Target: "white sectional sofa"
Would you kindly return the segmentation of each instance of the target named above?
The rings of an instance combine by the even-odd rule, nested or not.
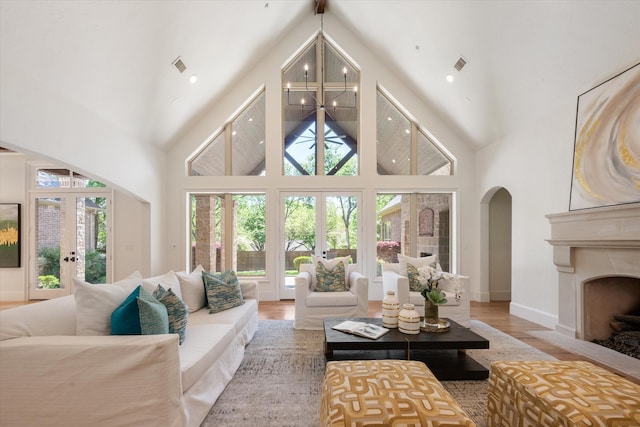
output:
[[[241,283],[244,305],[211,315],[207,306],[189,313],[184,342],[179,345],[178,334],[148,335],[77,335],[77,302],[73,295],[0,311],[0,426],[87,426],[96,427],[135,426],[194,427],[199,426],[240,365],[246,347],[258,327],[258,293],[256,283]]]

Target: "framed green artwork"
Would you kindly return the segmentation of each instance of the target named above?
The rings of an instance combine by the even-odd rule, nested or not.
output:
[[[21,205],[17,203],[0,203],[0,268],[16,268],[21,266],[21,232],[20,228],[21,222]]]

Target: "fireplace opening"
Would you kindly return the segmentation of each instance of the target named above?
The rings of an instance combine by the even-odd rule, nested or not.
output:
[[[585,282],[583,292],[584,312],[584,339],[607,347],[636,358],[640,359],[640,279],[631,277],[612,276],[595,279]]]

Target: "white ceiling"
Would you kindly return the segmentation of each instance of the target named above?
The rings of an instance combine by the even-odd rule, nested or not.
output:
[[[576,96],[640,61],[640,0],[562,1],[508,1],[328,0],[324,19],[338,19],[411,85],[420,97],[480,148],[514,130],[534,126],[552,108],[575,108]],[[16,68],[141,141],[165,147],[209,104],[224,93],[244,71],[276,45],[301,18],[313,13],[313,0],[175,0],[70,0],[42,1],[0,0],[0,63]],[[189,68],[181,75],[170,65],[179,55]],[[452,68],[461,54],[469,62],[460,73]],[[193,69],[202,77],[194,86],[187,81]],[[451,85],[443,80],[448,72],[457,78]]]

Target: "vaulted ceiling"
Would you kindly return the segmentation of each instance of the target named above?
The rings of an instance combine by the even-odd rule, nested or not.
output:
[[[545,124],[537,122],[553,108],[575,108],[576,96],[640,61],[640,1],[609,0],[578,1],[388,0],[328,0],[323,19],[339,21],[397,73],[433,109],[450,122],[478,148],[518,129]],[[0,72],[10,68],[25,74],[99,116],[140,141],[166,148],[205,107],[223,95],[234,82],[284,37],[304,17],[314,13],[313,0],[231,0],[227,1],[71,0],[42,1],[0,0]],[[189,68],[181,75],[170,63],[179,56]],[[461,55],[468,62],[461,71],[454,70],[454,65]],[[193,70],[200,77],[196,85],[188,82]],[[454,75],[454,83],[444,81],[447,74]]]

